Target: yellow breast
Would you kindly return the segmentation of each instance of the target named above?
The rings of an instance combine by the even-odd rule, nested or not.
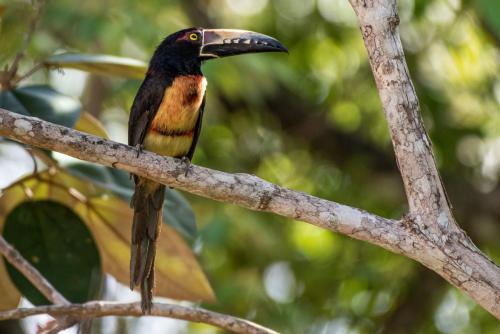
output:
[[[202,102],[206,87],[206,79],[201,75],[187,75],[177,77],[170,86],[165,89],[163,98],[155,117],[152,122],[151,129],[161,132],[174,131],[184,131],[193,129],[198,116],[198,111]]]
[[[147,134],[144,140],[144,147],[148,150],[163,155],[168,156],[181,157],[187,154],[191,146],[194,134],[194,130],[205,91],[206,87],[206,79],[200,75],[188,75],[176,77],[170,86],[165,89],[164,96]]]

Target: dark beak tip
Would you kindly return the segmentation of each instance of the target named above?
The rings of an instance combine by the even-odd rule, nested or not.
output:
[[[283,52],[289,54],[289,50],[279,41],[277,40],[273,40],[272,46],[274,47],[276,52]]]
[[[200,56],[210,59],[249,53],[270,52],[283,52],[289,54],[289,51],[281,42],[274,38],[263,34],[250,31],[227,29],[205,29],[204,34],[204,41],[200,51]]]
[[[271,47],[269,51],[276,52],[283,52],[289,54],[289,50],[282,44],[278,41],[274,41],[274,43],[270,44]]]

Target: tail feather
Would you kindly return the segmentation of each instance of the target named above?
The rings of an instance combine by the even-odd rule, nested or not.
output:
[[[137,178],[135,192],[132,198],[131,204],[134,209],[134,213],[132,229],[132,241],[130,267],[130,286],[132,290],[136,285],[140,285],[141,296],[142,300],[141,306],[144,313],[150,313],[152,302],[154,283],[154,263],[156,251],[156,241],[158,237],[162,219],[162,209],[165,190],[165,186],[142,178]]]
[[[141,307],[144,313],[150,313],[150,312],[152,305],[153,292],[154,282],[154,274],[155,276],[154,270],[151,270],[151,271],[148,277],[142,282],[141,283]]]

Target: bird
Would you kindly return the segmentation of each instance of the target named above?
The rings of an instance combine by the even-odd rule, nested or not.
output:
[[[186,176],[200,135],[206,98],[205,94],[207,82],[201,70],[202,63],[208,60],[241,54],[267,52],[288,52],[281,42],[269,36],[251,31],[234,29],[208,29],[193,27],[178,31],[166,37],[157,47],[151,59],[144,79],[137,92],[131,107],[128,126],[128,144],[135,147],[139,156],[143,149],[160,155],[183,159],[186,164]],[[135,190],[131,200],[131,206],[134,210],[132,224],[130,266],[130,287],[132,291],[136,286],[140,286],[142,313],[147,314],[151,313],[154,285],[154,265],[156,253],[156,245],[162,220],[162,210],[166,186],[138,175],[132,175],[135,185]]]

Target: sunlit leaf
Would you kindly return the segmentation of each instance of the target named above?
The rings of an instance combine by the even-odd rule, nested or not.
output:
[[[129,175],[123,171],[98,165],[86,163],[77,163],[66,166],[69,171],[81,177],[88,178],[97,183],[101,186],[114,192],[128,202],[130,201],[134,188],[133,183],[130,179]],[[184,197],[177,191],[173,189],[167,188],[165,196],[164,208],[163,212],[164,218],[164,223],[171,225],[184,235],[190,238],[196,237],[197,231],[195,216],[190,205]]]
[[[90,231],[79,217],[69,208],[57,202],[44,200],[40,201],[25,201],[10,212],[6,218],[3,230],[4,237],[9,242],[60,292],[70,301],[79,303],[97,298],[102,279],[101,265],[97,248]],[[12,280],[20,292],[34,304],[38,305],[50,303],[25,277],[9,264],[7,264],[7,270]]]
[[[114,75],[139,79],[143,79],[147,68],[147,65],[143,62],[135,59],[129,58],[106,55],[78,54],[69,53],[65,53],[52,56],[45,61],[45,64],[62,68],[71,68],[93,73],[107,75]]]
[[[105,129],[100,121],[91,114],[87,112],[82,112],[79,118],[74,127],[76,130],[87,133],[92,134],[104,138],[109,139],[108,135]]]
[[[29,86],[25,86],[8,91],[4,91],[0,92],[0,107],[4,108],[11,111],[25,115],[33,116],[51,122],[65,126],[72,127],[78,119],[81,111],[81,105],[79,101],[69,96],[63,94],[46,85],[33,85]]]
[[[109,190],[96,185],[87,178],[81,178],[61,171],[54,173],[44,172],[35,177],[28,177],[5,190],[0,198],[0,230],[7,214],[18,204],[26,199],[28,195],[34,200],[51,200],[59,202],[74,211],[84,222],[90,230],[97,244],[104,272],[111,274],[122,283],[128,285],[129,275],[130,238],[132,212],[127,202]],[[213,301],[215,297],[209,283],[190,248],[175,230],[168,225],[164,225],[160,232],[159,240],[157,247],[156,295],[185,300],[202,301]],[[98,179],[129,177],[125,175],[102,174],[93,176]]]

